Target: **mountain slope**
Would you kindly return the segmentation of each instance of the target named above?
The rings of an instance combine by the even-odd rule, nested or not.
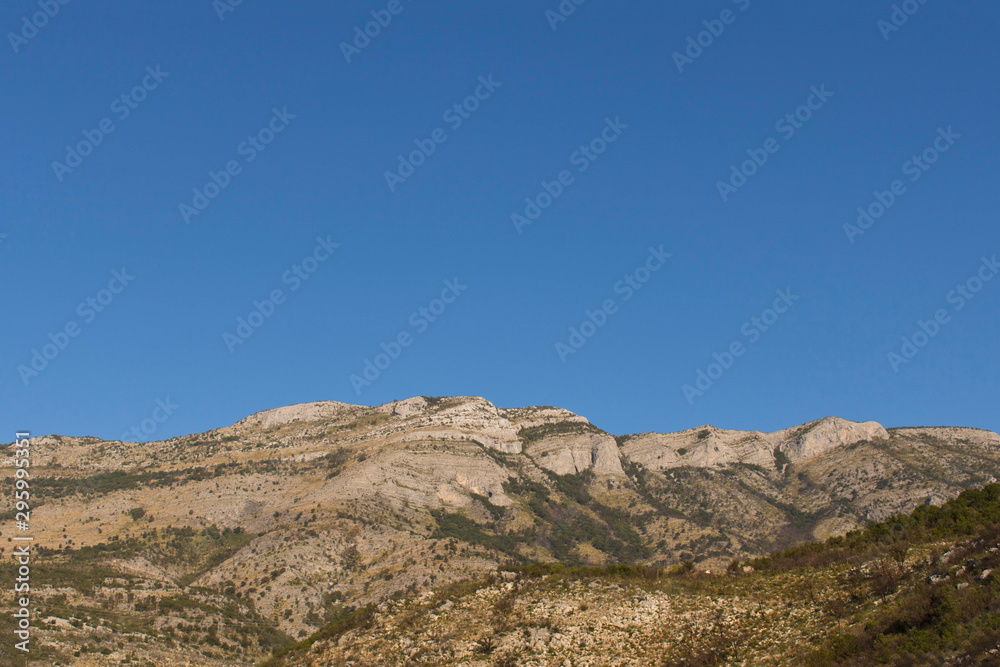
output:
[[[226,428],[166,441],[140,444],[51,436],[33,440],[33,524],[43,563],[37,571],[41,612],[63,629],[43,637],[67,660],[104,660],[100,651],[115,646],[107,664],[127,653],[202,664],[251,664],[275,647],[306,636],[354,608],[488,574],[504,564],[550,563],[602,565],[637,563],[664,566],[696,560],[700,569],[720,570],[731,561],[838,534],[931,501],[938,502],[1000,478],[1000,436],[972,429],[891,429],[830,418],[771,434],[702,428],[680,433],[612,436],[570,412],[553,407],[501,409],[480,398],[417,398],[374,407],[328,402],[291,406],[259,413]],[[4,484],[12,482],[11,459],[4,459]],[[9,509],[12,489],[6,489],[0,510]]]
[[[310,641],[269,662],[267,667],[315,667],[331,665],[436,665],[615,666],[810,665],[815,667],[839,665],[1000,665],[1000,582],[993,573],[1000,564],[1000,484],[981,491],[967,492],[941,509],[921,507],[911,515],[899,515],[859,533],[747,563],[734,562],[724,574],[708,575],[689,568],[523,568],[368,609],[326,629]]]

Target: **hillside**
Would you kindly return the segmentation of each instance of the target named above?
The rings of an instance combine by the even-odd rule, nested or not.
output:
[[[774,433],[725,431],[706,426],[679,433],[612,436],[580,416],[553,407],[501,409],[480,398],[417,398],[371,408],[324,401],[261,412],[226,428],[160,442],[131,443],[53,436],[33,440],[33,524],[39,550],[33,589],[45,627],[37,664],[250,665],[364,606],[426,594],[456,582],[486,578],[502,567],[521,567],[536,563],[602,567],[632,563],[665,568],[687,561],[701,571],[723,572],[729,563],[839,534],[1000,479],[1000,437],[993,433],[961,428],[884,429],[881,425],[829,418]],[[3,458],[2,537],[11,537],[12,460]],[[5,589],[0,601],[9,606],[12,594]]]
[[[617,666],[802,665],[820,667],[836,665],[1000,665],[1000,580],[993,574],[1000,562],[1000,484],[981,491],[966,492],[940,509],[921,507],[912,516],[900,515],[861,532],[750,562],[733,562],[726,573],[710,575],[680,565],[669,570],[638,567],[593,568],[529,567],[366,609],[267,664],[271,667],[312,667],[354,664],[377,665],[436,665]]]

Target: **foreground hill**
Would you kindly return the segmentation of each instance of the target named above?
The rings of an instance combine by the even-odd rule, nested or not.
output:
[[[688,561],[702,571],[722,571],[730,562],[837,535],[1000,479],[1000,437],[991,432],[956,428],[885,429],[877,423],[828,418],[775,433],[725,431],[706,426],[679,433],[612,436],[572,412],[550,407],[501,409],[480,398],[415,398],[374,407],[322,402],[269,410],[215,431],[155,443],[131,443],[53,436],[33,440],[33,526],[40,557],[32,584],[43,631],[38,664],[105,665],[133,658],[135,664],[249,665],[360,607],[491,575],[500,567],[544,563],[599,566],[638,564],[665,567]],[[5,487],[0,511],[11,509],[12,460],[0,460]],[[7,512],[0,537],[11,537],[13,512]]]
[[[993,574],[1000,562],[1000,484],[965,493],[941,509],[920,507],[912,516],[902,515],[842,538],[747,563],[733,562],[725,574],[709,575],[681,566],[668,570],[638,567],[594,568],[529,567],[362,610],[271,661],[267,667],[321,667],[342,665],[595,666],[651,665],[673,667],[724,665],[898,665],[1000,665],[1000,580]]]

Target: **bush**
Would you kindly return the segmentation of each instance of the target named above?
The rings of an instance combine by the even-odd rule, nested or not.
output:
[[[483,655],[489,655],[496,649],[496,640],[491,636],[485,636],[476,642],[473,650],[477,653]]]
[[[903,570],[896,561],[886,558],[881,558],[871,564],[869,578],[874,593],[884,599],[896,592],[903,574]]]

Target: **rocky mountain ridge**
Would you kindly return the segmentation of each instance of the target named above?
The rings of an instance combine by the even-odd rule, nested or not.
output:
[[[610,435],[579,415],[554,407],[503,409],[476,397],[414,398],[373,407],[323,401],[259,412],[226,428],[160,442],[138,443],[49,436],[33,439],[33,516],[37,543],[53,577],[39,584],[55,622],[104,623],[109,615],[146,628],[125,645],[166,665],[194,646],[193,664],[251,664],[276,644],[304,637],[349,609],[487,574],[503,564],[534,562],[603,565],[634,563],[669,566],[686,560],[715,571],[731,561],[838,534],[922,504],[941,501],[1000,478],[1000,435],[973,429],[886,429],[873,422],[857,423],[831,417],[773,433],[726,431],[708,426],[672,434]],[[76,578],[107,574],[93,590],[79,591]],[[12,459],[2,454],[3,479],[12,480]],[[0,511],[9,510],[12,493],[4,492]],[[0,533],[12,534],[11,514]],[[249,638],[269,637],[266,647]]]

